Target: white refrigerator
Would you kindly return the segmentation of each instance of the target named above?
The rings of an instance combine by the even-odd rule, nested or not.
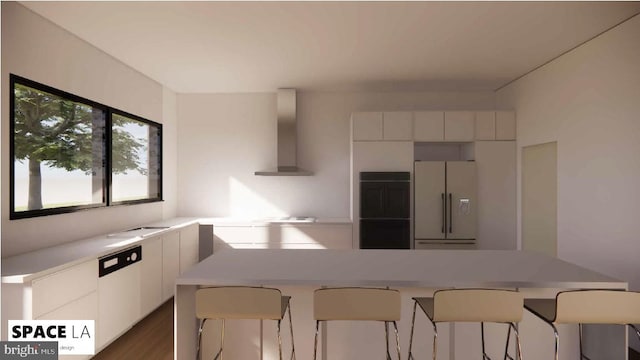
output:
[[[476,164],[472,161],[415,161],[414,166],[414,233],[416,249],[427,249],[431,248],[470,249],[475,248],[477,207],[476,198]]]

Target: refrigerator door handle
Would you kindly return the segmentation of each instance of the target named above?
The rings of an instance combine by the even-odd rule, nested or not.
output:
[[[449,223],[448,221],[449,227],[449,233],[452,233],[452,206],[452,193],[449,193]]]
[[[446,225],[445,226],[446,212],[446,207],[445,194],[443,193],[441,193],[441,201],[442,215],[441,232],[444,233],[445,233],[445,229]]]

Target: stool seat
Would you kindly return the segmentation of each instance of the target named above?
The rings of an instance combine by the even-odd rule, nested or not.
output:
[[[528,299],[523,303],[526,309],[552,327],[555,337],[555,359],[559,359],[559,335],[555,324],[578,324],[580,336],[580,359],[590,359],[583,353],[582,340],[582,324],[616,324],[627,325],[634,329],[640,340],[640,332],[634,324],[640,323],[640,292],[634,292],[618,290],[608,290],[590,289],[588,290],[575,290],[559,292],[554,299]]]
[[[401,316],[401,307],[400,294],[397,290],[377,288],[344,287],[346,288],[327,288],[317,289],[314,293],[314,318],[316,322],[316,328],[314,350],[314,360],[316,360],[319,331],[319,325],[321,321],[339,320],[362,321],[382,321],[385,325],[387,360],[391,359],[388,336],[388,323],[393,323],[396,337],[396,347],[398,360],[401,356],[397,324]]]
[[[280,324],[288,312],[289,317],[292,346],[291,359],[295,359],[295,348],[293,338],[293,330],[290,306],[291,297],[282,295],[279,289],[269,288],[241,286],[225,286],[223,287],[213,287],[198,289],[195,295],[195,307],[196,317],[201,320],[199,330],[197,356],[197,360],[199,360],[200,354],[202,334],[206,320],[222,320],[221,344],[220,349],[214,359],[222,358],[224,346],[224,338],[225,320],[232,319],[277,320],[279,355],[282,360]]]
[[[521,293],[510,290],[486,289],[446,289],[436,291],[432,297],[414,297],[414,306],[409,347],[409,360],[413,359],[412,344],[415,321],[416,308],[418,305],[433,325],[434,332],[433,345],[433,359],[435,360],[437,355],[437,323],[444,322],[481,322],[482,350],[483,359],[490,359],[486,354],[484,344],[484,322],[504,323],[509,324],[509,330],[507,338],[507,348],[512,327],[516,336],[519,358],[522,358],[518,333],[514,323],[521,322],[523,310],[523,297]],[[505,358],[512,358],[505,348]]]

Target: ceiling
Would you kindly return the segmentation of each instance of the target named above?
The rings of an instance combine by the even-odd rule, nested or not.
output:
[[[27,7],[151,78],[179,93],[272,92],[281,87],[292,87],[308,91],[418,91],[441,90],[494,90],[515,79],[640,12],[640,2],[321,2],[46,2],[21,2]]]

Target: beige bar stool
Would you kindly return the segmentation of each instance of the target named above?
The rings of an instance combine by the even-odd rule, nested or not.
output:
[[[505,351],[505,358],[515,359],[508,354],[508,346],[511,328],[515,331],[517,346],[517,353],[518,359],[522,359],[519,335],[515,324],[521,321],[523,313],[523,295],[519,292],[508,290],[480,289],[449,289],[436,291],[432,297],[414,297],[414,303],[408,360],[414,359],[412,352],[412,345],[415,321],[416,309],[418,304],[432,324],[434,329],[433,346],[433,359],[435,360],[437,355],[437,322],[481,322],[482,352],[483,360],[491,358],[485,352],[484,334],[484,322],[505,323],[509,325],[509,329]]]
[[[401,316],[400,291],[390,289],[370,288],[359,288],[349,287],[347,288],[327,288],[317,289],[314,293],[314,318],[316,322],[316,328],[314,348],[314,360],[316,359],[318,342],[319,326],[321,321],[339,320],[362,321],[383,321],[385,326],[387,359],[391,359],[389,348],[389,338],[388,323],[393,323],[395,330],[397,355],[400,360],[400,349],[397,323]]]
[[[559,355],[559,335],[555,324],[578,324],[580,337],[580,359],[590,359],[583,353],[582,340],[582,324],[615,324],[628,325],[633,328],[640,340],[640,332],[634,324],[640,324],[640,293],[617,290],[573,290],[558,293],[555,299],[527,299],[524,303],[525,308],[551,326],[555,336],[555,359],[557,360]]]
[[[295,359],[295,350],[293,338],[293,331],[289,296],[282,296],[280,290],[271,288],[234,286],[227,287],[216,287],[197,289],[195,299],[196,317],[200,319],[200,324],[198,337],[197,360],[200,359],[202,332],[207,319],[222,319],[221,345],[214,359],[223,358],[225,319],[233,319],[277,320],[279,356],[282,360],[282,341],[280,331],[281,322],[287,311],[289,317],[292,348],[291,359]]]

